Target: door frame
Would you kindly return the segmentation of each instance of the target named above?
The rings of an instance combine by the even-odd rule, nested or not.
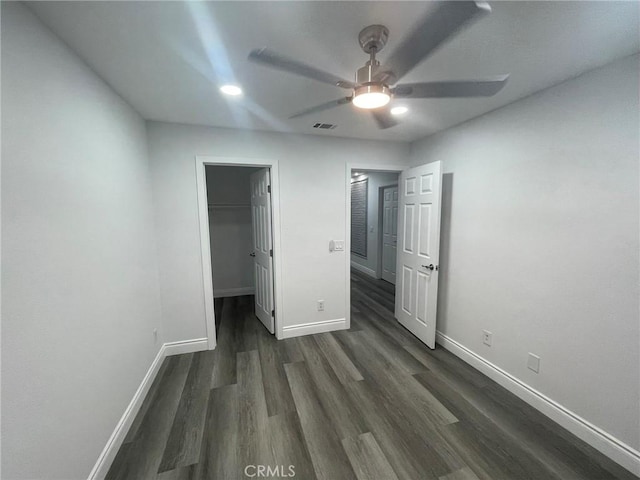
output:
[[[397,182],[394,184],[384,185],[379,187],[378,192],[378,224],[380,227],[383,223],[384,207],[384,199],[383,197],[384,189],[392,187],[399,187]],[[383,239],[384,233],[381,227],[378,231],[378,241],[377,264],[376,275],[378,278],[382,278],[382,274],[383,268],[382,269],[383,249]]]
[[[345,240],[345,272],[346,286],[345,299],[346,297],[345,309],[346,329],[350,329],[351,311],[351,282],[350,278],[351,272],[351,244],[350,240],[351,236],[351,175],[353,170],[364,170],[370,172],[394,172],[399,174],[411,166],[407,165],[396,165],[368,163],[353,163],[347,162],[345,171],[346,175],[345,190],[346,219]]]
[[[222,157],[207,155],[195,155],[195,162],[198,216],[199,220],[205,318],[205,323],[209,350],[215,349],[216,343],[215,316],[213,289],[213,283],[212,254],[210,246],[208,203],[206,184],[206,166],[264,167],[270,169],[271,175],[272,230],[274,255],[273,256],[273,267],[274,306],[275,312],[274,318],[275,334],[277,339],[283,338],[282,325],[284,325],[282,311],[283,301],[281,289],[282,281],[282,263],[280,211],[279,176],[279,165],[277,160],[249,158]]]

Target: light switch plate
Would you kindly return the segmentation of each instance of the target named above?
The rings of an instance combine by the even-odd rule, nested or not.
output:
[[[335,251],[344,251],[344,241],[338,240],[336,240],[334,244],[335,246]]]

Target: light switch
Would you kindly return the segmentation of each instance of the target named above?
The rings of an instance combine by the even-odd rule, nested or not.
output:
[[[330,252],[339,251],[344,251],[344,241],[340,240],[330,240],[329,245],[329,250]]]

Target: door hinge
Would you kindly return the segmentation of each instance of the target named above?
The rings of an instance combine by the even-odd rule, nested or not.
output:
[[[273,249],[270,249],[270,257],[273,257]]]
[[[275,317],[275,310],[272,310],[271,313],[272,317]]]
[[[268,193],[271,193],[271,185],[268,185],[267,188]]]

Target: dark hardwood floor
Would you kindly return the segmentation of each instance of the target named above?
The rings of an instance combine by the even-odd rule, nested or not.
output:
[[[106,478],[110,479],[199,479],[292,478],[305,480],[534,479],[633,479],[637,478],[442,348],[431,351],[396,322],[393,316],[394,286],[354,272],[352,276],[352,324],[350,330],[276,341],[252,314],[252,297],[217,299],[218,347],[212,351],[167,357]],[[271,467],[258,477],[258,465]]]

